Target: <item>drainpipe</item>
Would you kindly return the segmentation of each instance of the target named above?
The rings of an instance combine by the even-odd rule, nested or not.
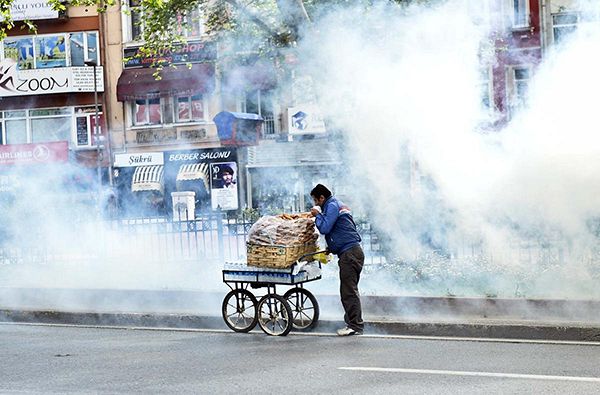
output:
[[[542,58],[546,54],[548,41],[547,38],[548,31],[547,20],[547,0],[539,0],[541,1],[540,9],[541,17],[541,35],[540,33],[541,39],[541,46]]]

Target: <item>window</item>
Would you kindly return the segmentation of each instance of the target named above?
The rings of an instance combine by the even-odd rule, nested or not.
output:
[[[129,0],[129,16],[130,22],[129,24],[131,29],[130,36],[131,40],[135,41],[139,41],[141,39],[143,32],[143,14],[141,10],[140,4],[140,0]]]
[[[513,112],[523,107],[527,104],[527,93],[530,77],[531,69],[528,67],[512,67],[512,75],[510,76],[512,80],[512,86],[510,92],[510,96],[509,105],[512,113]]]
[[[8,38],[3,41],[4,57],[15,60],[18,64],[19,70],[34,69],[34,61],[33,38]]]
[[[152,125],[190,122],[205,122],[207,118],[206,104],[204,96],[199,94],[192,96],[184,96],[168,97],[160,99],[140,99],[129,103],[131,111],[132,126]]]
[[[33,110],[29,110],[29,115],[31,119],[31,142],[35,143],[39,142],[56,141],[71,141],[71,134],[72,108],[54,108],[56,109]]]
[[[181,15],[177,17],[178,27],[178,33],[184,37],[188,38],[195,37],[200,37],[203,33],[204,24],[201,17],[201,13],[199,9],[197,9],[192,11],[185,15]]]
[[[529,0],[512,0],[513,16],[513,27],[519,28],[520,27],[529,27]]]
[[[480,76],[480,90],[481,104],[484,109],[489,110],[492,108],[491,90],[490,67],[486,67],[481,69]]]
[[[176,98],[177,102],[177,113],[176,120],[179,122],[185,122],[197,120],[204,120],[204,101],[202,95],[196,95],[191,97],[185,96],[181,96]]]
[[[99,64],[98,48],[97,43],[97,32],[78,32],[69,34],[70,48],[70,62],[72,66],[85,66],[85,61],[89,59],[96,60],[97,64]]]
[[[39,36],[34,38],[35,58],[35,68],[39,69],[42,68],[65,67],[67,59],[66,52],[66,41],[64,35],[58,35],[54,36]]]
[[[4,125],[5,137],[2,139],[8,144],[24,144],[28,142],[27,133],[26,111],[5,111],[4,114]]]
[[[274,118],[275,110],[273,92],[269,90],[253,90],[241,93],[241,98],[238,104],[238,108],[241,112],[258,114],[262,116],[264,120],[263,126],[264,134],[267,135],[272,135],[278,133],[278,129]]]
[[[128,8],[129,12],[124,15],[125,20],[124,25],[128,26],[126,33],[125,42],[132,41],[141,41],[142,39],[145,27],[144,24],[143,12],[140,0],[128,0]],[[204,33],[204,23],[200,9],[196,9],[187,13],[188,14],[178,16],[176,21],[177,33],[186,38],[199,37]]]
[[[90,131],[91,125],[88,118],[93,115],[94,107],[77,108],[69,107],[61,108],[37,109],[28,110],[6,111],[0,117],[0,136],[0,140],[6,144],[19,144],[60,141],[66,141],[78,147],[90,147]],[[83,117],[84,123],[79,121]]]
[[[133,125],[146,125],[161,124],[162,120],[161,101],[159,97],[155,99],[142,99],[136,100],[133,104]]]
[[[20,70],[49,68],[54,67],[77,66],[85,66],[84,61],[88,59],[95,59],[98,65],[100,61],[98,47],[98,32],[78,32],[74,33],[69,33],[49,35],[29,36],[17,38],[6,38],[2,43],[4,57],[12,59],[16,61]]]
[[[552,14],[553,22],[553,33],[554,43],[559,43],[567,36],[576,30],[579,22],[579,13],[562,13],[558,14]]]

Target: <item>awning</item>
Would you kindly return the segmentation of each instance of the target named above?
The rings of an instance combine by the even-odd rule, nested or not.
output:
[[[128,101],[140,99],[147,99],[180,95],[192,95],[200,93],[208,93],[212,91],[215,85],[214,70],[214,64],[200,63],[202,64],[193,64],[191,68],[184,66],[180,66],[176,68],[167,67],[162,70],[159,75],[159,80],[153,75],[157,70],[153,68],[142,68],[124,69],[118,80],[117,87],[117,99],[120,101]]]
[[[176,181],[186,181],[200,179],[204,182],[206,190],[209,190],[209,168],[207,163],[194,163],[190,164],[183,164],[180,168],[177,177]]]
[[[164,169],[163,165],[152,165],[148,166],[139,166],[135,169],[132,180],[132,192],[148,191],[152,191],[154,190],[162,192],[163,190],[163,173]]]

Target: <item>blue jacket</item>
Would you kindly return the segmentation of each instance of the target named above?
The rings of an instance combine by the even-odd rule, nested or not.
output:
[[[351,215],[349,208],[332,196],[326,200],[323,206],[322,213],[317,214],[315,221],[316,226],[320,233],[324,235],[330,252],[339,256],[342,253],[357,245],[361,242],[361,238],[357,231],[356,226]]]

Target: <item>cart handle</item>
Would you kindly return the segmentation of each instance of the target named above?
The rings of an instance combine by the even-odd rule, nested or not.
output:
[[[319,251],[318,251],[301,255],[297,260],[297,262],[299,262],[304,258],[322,253],[326,253],[328,251],[326,250],[321,250]]]

